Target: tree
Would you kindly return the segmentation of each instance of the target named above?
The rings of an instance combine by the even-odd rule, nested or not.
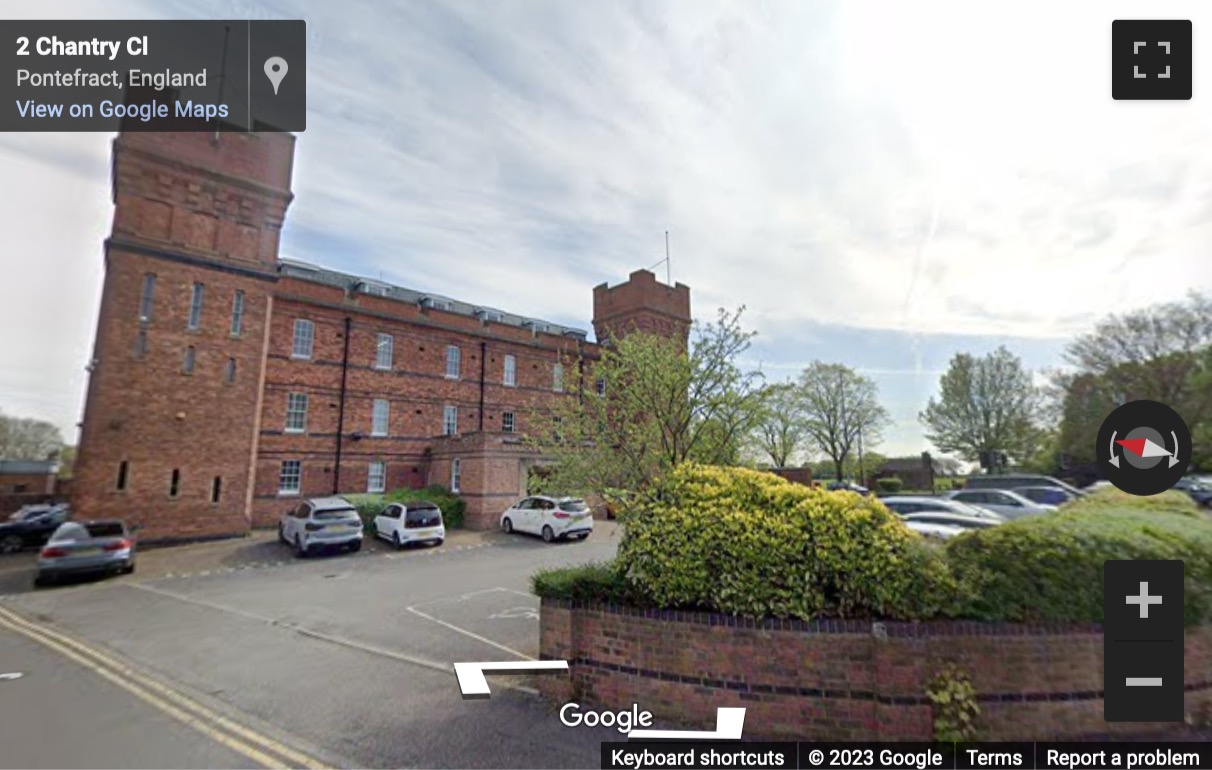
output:
[[[0,459],[33,460],[45,460],[57,455],[63,446],[63,438],[58,428],[49,422],[28,418],[17,418],[0,413]]]
[[[770,384],[764,390],[754,438],[760,449],[775,467],[787,467],[804,443],[805,433],[797,390],[793,382]]]
[[[959,474],[962,469],[963,463],[959,459],[944,455],[932,457],[941,474],[947,476],[954,476]]]
[[[800,410],[803,416],[803,428],[810,442],[830,459],[837,479],[843,479],[845,462],[861,437],[866,446],[875,446],[880,442],[883,429],[891,422],[888,413],[878,402],[878,389],[874,382],[842,364],[831,364],[815,361],[801,373],[797,389]]]
[[[604,397],[591,388],[575,391],[545,412],[534,415],[536,429],[528,431],[527,442],[550,459],[548,471],[538,484],[545,490],[581,494],[603,494],[639,490],[674,466],[691,460],[711,464],[739,463],[745,439],[752,433],[762,401],[761,372],[744,372],[735,361],[748,348],[753,335],[739,325],[743,307],[734,313],[721,310],[714,324],[694,323],[690,350],[679,340],[639,331],[607,341],[589,379],[605,383]]]
[[[1071,368],[1052,377],[1056,403],[1060,405],[1060,449],[1069,464],[1095,463],[1095,441],[1099,427],[1111,411],[1124,402],[1141,399],[1157,400],[1172,407],[1184,417],[1192,429],[1196,463],[1212,463],[1212,295],[1190,294],[1185,301],[1165,303],[1124,314],[1109,316],[1066,348],[1065,359]]]
[[[1018,461],[1024,460],[1036,450],[1039,439],[1037,419],[1041,404],[1040,392],[1019,358],[1002,346],[995,351],[980,358],[962,352],[953,357],[941,379],[939,397],[930,399],[920,418],[927,429],[927,437],[941,452],[957,454],[966,461],[977,461],[983,452],[1003,452]]]

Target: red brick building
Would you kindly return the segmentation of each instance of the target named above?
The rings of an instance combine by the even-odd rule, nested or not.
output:
[[[288,134],[126,133],[119,134],[113,146],[113,228],[105,244],[106,271],[74,482],[73,512],[82,518],[119,517],[141,526],[145,539],[219,538],[274,524],[294,498],[440,484],[456,488],[466,502],[468,526],[489,528],[509,502],[525,494],[529,467],[542,460],[522,440],[531,413],[580,384],[599,349],[582,331],[441,296],[367,280],[279,257],[280,234],[292,196],[291,179],[295,138]],[[686,336],[690,321],[689,288],[659,284],[650,271],[636,271],[624,285],[594,287],[594,329],[599,339],[636,328]]]

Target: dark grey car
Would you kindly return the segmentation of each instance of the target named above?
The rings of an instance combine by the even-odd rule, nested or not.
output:
[[[68,521],[56,530],[39,554],[35,584],[39,586],[51,584],[64,577],[77,575],[111,573],[129,574],[135,570],[135,539],[122,521],[109,520],[82,522]]]

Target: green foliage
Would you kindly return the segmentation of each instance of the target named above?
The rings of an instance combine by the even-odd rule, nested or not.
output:
[[[531,577],[531,588],[535,594],[543,597],[579,601],[603,601],[617,603],[633,603],[637,598],[629,588],[622,572],[614,562],[597,562],[571,567],[541,569]]]
[[[930,399],[920,418],[927,429],[926,438],[943,452],[956,454],[968,461],[977,461],[981,452],[990,451],[1005,452],[1019,462],[1033,455],[1038,447],[1040,434],[1037,423],[1043,405],[1040,390],[1034,385],[1031,374],[1023,365],[1021,360],[1003,346],[985,356],[979,357],[964,353],[957,354],[940,380],[939,397]]]
[[[1100,493],[1070,504],[1053,514],[1030,517],[952,539],[944,548],[953,576],[962,589],[954,611],[965,617],[982,620],[1102,622],[1103,616],[1103,562],[1110,559],[1176,559],[1185,561],[1186,586],[1184,616],[1189,625],[1212,619],[1212,518],[1191,509],[1190,502],[1177,492],[1140,499],[1117,492]]]
[[[1212,621],[1212,519],[1177,491],[1143,499],[1107,489],[1063,506],[1060,511],[963,534],[938,547],[910,531],[876,499],[795,485],[765,472],[684,464],[642,494],[616,498],[624,534],[614,564],[545,571],[532,583],[538,595],[619,602],[634,605],[714,611],[753,617],[875,617],[907,620],[952,617],[992,621],[1033,622],[1102,622],[1103,616],[1102,562],[1109,559],[1181,559],[1186,563],[1186,621],[1190,624]]]
[[[363,529],[366,534],[373,534],[373,520],[386,504],[384,495],[378,494],[355,494],[343,496],[345,500],[349,501],[357,510],[363,524]]]
[[[856,450],[862,441],[869,447],[877,445],[882,439],[882,432],[891,422],[891,416],[878,400],[878,388],[873,380],[844,365],[814,361],[803,370],[796,386],[797,401],[808,443],[828,457],[833,463],[828,473],[836,478],[845,478]],[[867,472],[875,468],[869,463],[865,463]]]
[[[443,523],[447,529],[462,528],[464,521],[465,504],[462,499],[450,491],[447,487],[440,485],[431,485],[421,489],[411,489],[405,488],[394,490],[386,495],[385,502],[398,502],[409,503],[426,501],[436,504],[442,512]]]
[[[884,477],[876,480],[876,486],[879,493],[891,495],[898,493],[904,488],[903,480],[898,477]]]
[[[744,371],[738,363],[754,335],[740,326],[741,309],[734,314],[721,310],[714,324],[695,323],[689,351],[682,340],[638,331],[611,340],[587,374],[585,391],[574,392],[531,417],[526,442],[552,460],[537,491],[591,496],[610,488],[640,489],[667,470],[687,461],[738,464],[762,408],[761,373]],[[605,385],[605,396],[599,396],[593,386],[600,379]]]
[[[933,706],[933,723],[935,740],[943,743],[973,741],[976,737],[976,721],[980,714],[975,690],[966,671],[953,664],[947,666],[932,679],[926,692]]]
[[[634,501],[619,514],[625,530],[616,561],[629,586],[647,602],[657,606],[711,609],[739,615],[809,618],[871,616],[917,618],[937,613],[939,590],[945,590],[949,582],[941,556],[875,500],[847,492],[829,492],[793,484],[764,472],[683,464],[670,473],[660,485]]]

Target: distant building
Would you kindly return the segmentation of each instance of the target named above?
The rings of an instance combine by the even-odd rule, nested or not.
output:
[[[466,502],[469,527],[494,527],[499,513],[525,492],[530,469],[543,460],[521,440],[535,411],[576,389],[588,376],[600,350],[584,331],[510,312],[279,258],[279,239],[289,205],[295,138],[288,134],[122,132],[113,145],[113,229],[105,244],[106,273],[73,485],[73,513],[84,518],[119,517],[140,526],[146,539],[188,539],[229,536],[272,525],[298,498],[440,484],[456,490]],[[640,328],[687,339],[691,320],[689,287],[661,285],[650,271],[639,270],[623,284],[595,286],[593,327],[598,339]]]
[[[789,481],[807,486],[813,486],[813,473],[810,467],[784,467],[780,468],[766,468],[767,471]]]
[[[53,495],[56,491],[56,480],[59,468],[57,461],[51,460],[38,461],[16,460],[0,460],[0,495]]]
[[[944,475],[940,466],[932,458],[928,452],[924,452],[920,455],[912,457],[889,458],[870,477],[870,482],[873,486],[878,479],[896,477],[902,480],[904,490],[933,490],[935,477]]]

